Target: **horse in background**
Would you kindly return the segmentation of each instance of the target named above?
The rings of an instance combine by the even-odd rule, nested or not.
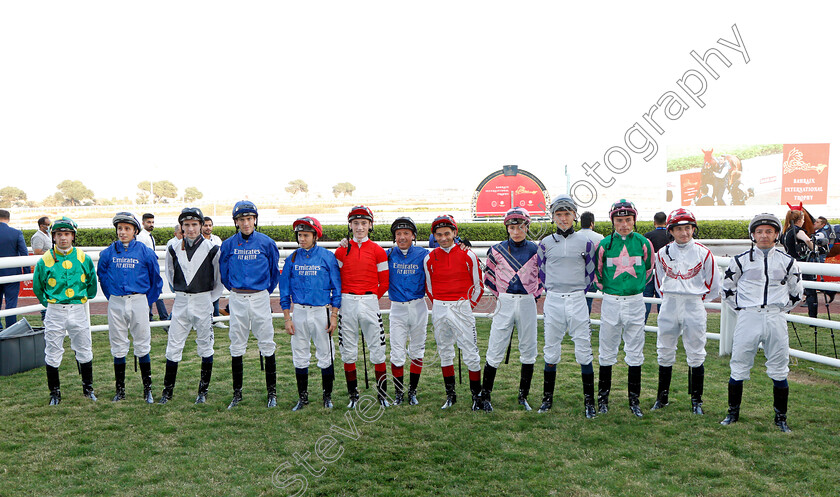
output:
[[[717,160],[713,156],[713,148],[707,151],[700,148],[704,155],[704,163],[701,172],[701,184],[710,184],[713,188],[713,196],[717,205],[725,205],[723,198],[723,194],[728,190],[732,193],[736,184],[740,178],[743,170],[741,160],[736,156],[729,154],[722,154]]]

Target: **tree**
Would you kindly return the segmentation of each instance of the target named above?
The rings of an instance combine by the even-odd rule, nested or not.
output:
[[[55,207],[64,205],[65,198],[60,192],[56,192],[55,194],[48,196],[42,201],[42,205],[46,207]]]
[[[166,203],[168,199],[173,199],[177,197],[178,188],[171,182],[167,180],[157,181],[152,183],[145,181],[140,182],[137,186],[141,192],[137,194],[138,203],[147,203],[151,194],[153,194],[152,203]]]
[[[345,196],[352,196],[352,195],[356,188],[354,185],[348,182],[343,182],[337,184],[332,187],[333,193],[336,198],[341,194]]]
[[[56,195],[62,195],[61,205],[76,206],[86,204],[90,205],[95,203],[94,192],[86,187],[81,181],[75,180],[65,180],[57,185],[58,191]]]
[[[187,187],[184,192],[184,202],[191,203],[203,197],[203,193],[199,191],[196,187]]]
[[[289,186],[286,187],[285,190],[286,191],[293,195],[297,194],[299,192],[308,193],[308,186],[306,182],[301,179],[297,179],[289,182]]]
[[[22,190],[16,187],[8,186],[0,189],[0,207],[14,207],[26,204],[27,197],[26,193]]]
[[[128,197],[122,198],[113,197],[109,199],[98,199],[98,204],[106,206],[115,205],[124,205],[132,203]]]

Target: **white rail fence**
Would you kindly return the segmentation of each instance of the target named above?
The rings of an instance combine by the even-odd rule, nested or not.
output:
[[[707,339],[720,341],[719,352],[721,356],[731,355],[733,334],[737,318],[736,312],[727,305],[715,301],[704,304],[707,309],[717,310],[721,313],[719,333],[707,332]],[[840,321],[814,318],[788,313],[785,318],[788,322],[832,330],[840,330]],[[799,263],[803,274],[819,276],[840,277],[840,264]],[[802,359],[825,365],[840,368],[840,359],[792,348],[789,355]],[[26,256],[0,258],[0,268],[17,268],[34,266],[42,256]],[[39,304],[0,310],[0,317],[38,312],[45,308]],[[840,291],[840,283],[813,281],[803,281],[803,287],[826,291]],[[486,258],[487,248],[499,242],[474,242],[472,248],[481,260]],[[297,244],[293,242],[278,242],[282,266],[283,260],[297,248]],[[32,273],[0,277],[0,284],[32,280]],[[80,247],[96,262],[99,258],[99,253],[105,247]],[[727,268],[730,257],[716,257],[717,264],[723,268]],[[101,294],[87,303],[88,309],[90,304],[108,302]],[[338,242],[319,242],[322,247],[334,249],[338,247]],[[164,327],[169,325],[170,321],[156,321],[149,324],[153,327]],[[91,332],[107,331],[108,325],[91,326]],[[174,299],[175,293],[167,291],[159,297],[165,300]],[[660,298],[644,298],[645,303],[662,303]],[[602,299],[602,293],[587,293],[589,298]],[[475,317],[492,317],[492,313],[475,312]],[[213,317],[214,321],[229,321],[229,316]],[[645,330],[649,332],[657,332],[659,328],[646,325]],[[383,242],[379,244],[386,248],[393,246],[392,242]],[[166,252],[157,251],[158,258],[162,261]],[[743,245],[744,241],[733,241],[732,245]],[[282,317],[283,313],[273,313],[274,318]],[[600,320],[593,319],[592,324],[600,325]],[[164,288],[169,290],[165,277]],[[229,296],[229,292],[224,291],[223,297]],[[278,296],[277,289],[271,296]],[[543,315],[538,315],[539,320],[543,320]],[[390,313],[386,308],[382,313]],[[418,243],[424,247],[427,243]]]

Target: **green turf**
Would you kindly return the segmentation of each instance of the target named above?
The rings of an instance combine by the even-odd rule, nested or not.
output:
[[[557,495],[837,495],[840,482],[836,466],[840,460],[840,376],[835,369],[803,361],[791,366],[790,434],[782,434],[773,426],[772,383],[765,375],[760,354],[751,381],[746,382],[740,423],[726,428],[718,424],[726,409],[727,358],[718,358],[718,342],[708,342],[705,417],[690,415],[684,352],[677,353],[670,407],[654,413],[648,412],[656,393],[655,335],[648,333],[642,388],[643,420],[632,417],[626,402],[626,367],[621,361],[614,367],[611,412],[594,420],[584,420],[579,366],[575,365],[571,341],[564,341],[553,410],[549,414],[523,413],[516,402],[519,368],[515,342],[510,364],[500,366],[493,398],[496,410],[491,414],[470,412],[466,368],[455,408],[441,412],[444,395],[440,369],[435,364],[435,342],[429,332],[425,367],[419,390],[420,405],[348,414],[346,390],[339,363],[335,394],[336,409],[328,412],[319,406],[321,383],[317,367],[310,368],[311,405],[298,413],[289,411],[297,396],[287,337],[278,319],[278,409],[265,409],[265,389],[255,342],[251,340],[246,358],[244,400],[233,412],[226,409],[231,396],[229,346],[226,330],[216,330],[216,363],[207,406],[193,406],[200,366],[192,340],[188,340],[173,400],[166,406],[142,404],[140,379],[129,363],[126,401],[113,404],[113,373],[106,332],[94,334],[94,384],[100,399],[95,405],[81,396],[81,386],[68,340],[61,372],[63,400],[58,408],[49,408],[44,369],[0,378],[0,423],[0,495],[297,495]],[[153,334],[154,398],[160,397],[166,336],[160,329]],[[542,393],[541,357],[538,361],[530,400],[536,409]],[[479,319],[479,344],[483,358],[489,332],[489,320]],[[819,339],[820,352],[833,355],[829,333],[821,329]],[[806,350],[813,350],[813,331],[798,327]],[[710,315],[709,330],[717,330],[717,315]]]

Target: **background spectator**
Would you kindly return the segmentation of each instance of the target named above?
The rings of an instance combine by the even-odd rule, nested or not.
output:
[[[654,217],[654,229],[643,235],[650,240],[656,253],[671,241],[666,228],[667,215],[663,212],[657,212]],[[644,297],[660,297],[655,289],[655,285],[653,279],[647,283],[644,292]],[[651,311],[652,304],[646,303],[645,323],[647,323],[647,319]]]
[[[587,236],[592,243],[597,247],[601,240],[603,240],[604,236],[596,232],[592,229],[594,225],[594,213],[587,211],[582,213],[580,219],[581,233]],[[590,314],[591,311],[593,299],[591,298],[586,298]],[[592,287],[586,290],[588,292],[592,291]]]
[[[212,217],[206,216],[204,218],[204,224],[202,227],[202,235],[213,244],[217,246],[221,246],[222,242],[221,238],[212,233],[213,225]],[[213,304],[213,316],[217,318],[220,314],[219,300],[217,299]],[[227,328],[227,325],[220,321],[213,324],[217,328]]]
[[[30,243],[34,255],[42,255],[52,248],[52,239],[49,233],[49,229],[51,225],[51,221],[46,215],[37,220],[38,229],[31,238]],[[46,312],[46,308],[41,311],[41,317],[43,322]]]
[[[154,229],[155,218],[153,214],[149,213],[144,213],[142,216],[142,222],[143,228],[137,236],[137,241],[144,244],[154,251],[155,249],[155,245],[154,240],[151,234]]]
[[[137,236],[137,241],[144,244],[154,251],[156,250],[154,239],[151,234],[154,229],[155,217],[153,213],[144,213],[142,216],[142,224],[143,228]],[[160,299],[155,302],[160,321],[166,321],[170,319],[167,309],[163,300]],[[149,315],[149,320],[152,321],[153,315],[151,307],[150,306]]]
[[[29,255],[22,231],[9,227],[10,215],[9,211],[0,209],[0,258],[4,257],[25,256]],[[20,282],[6,283],[0,285],[0,307],[5,299],[5,309],[12,309],[16,308],[20,289]],[[10,268],[0,269],[0,276],[8,276],[29,273],[29,266],[21,268]],[[15,323],[17,319],[17,315],[10,315],[5,318],[6,328]]]
[[[51,220],[46,215],[37,220],[38,229],[31,238],[30,243],[34,255],[42,255],[52,248],[52,240],[49,231]]]

